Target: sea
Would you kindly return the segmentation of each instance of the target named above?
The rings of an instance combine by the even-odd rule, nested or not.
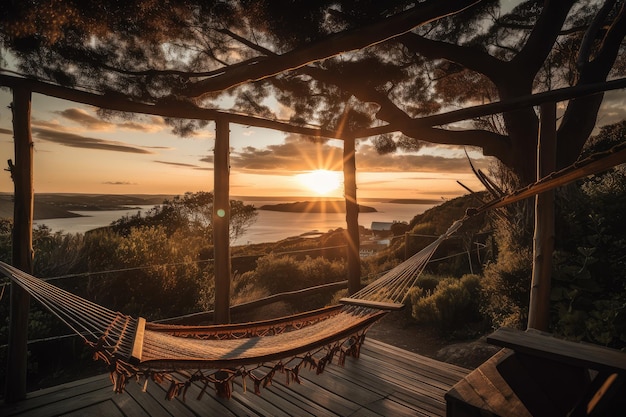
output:
[[[303,235],[315,235],[315,233],[323,233],[339,228],[346,228],[345,213],[297,213],[257,210],[258,215],[255,222],[235,241],[230,244],[235,246],[260,243],[275,242],[286,238]],[[133,215],[139,212],[144,213],[153,207],[153,204],[120,210],[92,211],[72,211],[82,217],[48,219],[35,221],[35,225],[45,225],[50,228],[52,232],[73,233],[84,233],[90,230],[105,226],[126,215]],[[359,224],[366,228],[371,228],[372,222],[410,222],[415,215],[420,214],[436,204],[427,204],[397,203],[382,201],[364,201],[359,204],[375,208],[376,212],[359,214]],[[271,205],[290,201],[261,200],[243,201],[247,204],[251,204],[258,208],[264,205]]]

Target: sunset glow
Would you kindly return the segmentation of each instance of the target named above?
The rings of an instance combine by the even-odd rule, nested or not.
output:
[[[163,118],[155,116],[137,116],[131,119],[101,117],[96,108],[35,94],[33,98],[32,127],[34,146],[34,188],[37,193],[136,194],[181,195],[187,192],[212,191],[214,186],[213,151],[215,140],[215,125],[210,123],[187,139],[173,134]],[[339,140],[316,142],[298,135],[233,124],[230,128],[230,194],[237,197],[250,196],[307,198],[314,197],[343,198],[343,142]],[[383,155],[378,153],[369,139],[358,140],[356,156],[358,198],[404,198],[447,199],[466,193],[457,180],[473,189],[480,190],[482,186],[472,173],[463,149],[436,145],[411,153],[399,152]],[[13,134],[10,113],[0,112],[0,151],[5,161],[14,158]],[[490,161],[475,150],[470,150],[470,157],[477,168],[486,170]],[[0,177],[0,192],[11,193],[14,189],[10,174],[5,172]],[[8,91],[0,91],[0,102],[8,106],[12,99]]]
[[[310,190],[321,196],[325,196],[339,189],[342,184],[342,173],[320,169],[303,174],[296,175],[299,182]]]

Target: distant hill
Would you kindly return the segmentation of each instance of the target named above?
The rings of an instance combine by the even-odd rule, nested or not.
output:
[[[84,194],[62,193],[35,194],[35,205],[42,204],[47,204],[73,211],[82,210],[90,211],[109,210],[116,210],[132,208],[141,205],[152,205],[161,204],[166,199],[171,199],[173,195],[130,195],[108,194]]]
[[[71,211],[94,211],[130,209],[142,205],[161,204],[165,199],[173,197],[168,195],[117,195],[95,194],[49,193],[45,194],[36,194],[34,205],[34,220],[41,220],[57,218],[83,217],[80,215]],[[4,193],[0,195],[0,218],[13,218],[13,194]]]
[[[303,213],[341,213],[345,212],[345,203],[340,200],[335,201],[309,201],[286,203],[281,203],[273,205],[264,205],[258,208],[260,210]],[[359,205],[359,212],[363,213],[372,212],[378,212],[375,208],[367,206]]]
[[[442,202],[441,200],[433,199],[394,199],[387,201],[388,203],[401,204],[441,204]]]
[[[56,218],[60,218],[81,217],[79,214],[73,213],[65,209],[49,204],[36,202],[34,209],[34,220],[42,220]],[[13,197],[9,195],[0,195],[0,218],[6,218],[13,219]]]
[[[426,234],[439,235],[443,233],[452,225],[454,221],[461,219],[469,208],[475,208],[482,205],[482,201],[490,199],[486,192],[481,192],[473,195],[469,194],[446,201],[439,205],[431,208],[415,216],[409,223],[409,229],[415,232]],[[483,223],[484,214],[476,217],[468,223]],[[481,227],[475,224],[474,226],[476,230],[481,229]]]

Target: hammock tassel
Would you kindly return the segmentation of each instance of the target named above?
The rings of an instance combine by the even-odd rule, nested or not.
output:
[[[171,400],[176,397],[178,396],[180,388],[178,383],[175,381],[171,381],[171,382],[170,386],[166,394],[166,398],[167,400]]]
[[[300,381],[299,374],[300,366],[298,365],[291,370],[291,379],[299,384],[301,384],[301,379]]]
[[[218,397],[227,399],[231,398],[232,394],[232,388],[230,380],[230,376],[228,372],[224,370],[220,370],[214,374],[215,380],[214,385],[216,393]]]
[[[248,392],[247,391],[246,377],[247,373],[245,372],[243,372],[242,375],[242,388],[244,393]]]

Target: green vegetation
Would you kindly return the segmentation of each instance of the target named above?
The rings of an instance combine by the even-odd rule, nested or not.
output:
[[[435,326],[446,334],[467,329],[467,327],[481,321],[480,310],[480,277],[476,275],[465,275],[459,279],[455,278],[443,278],[439,280],[423,280],[410,290],[409,296],[412,307],[412,315],[418,323]]]

